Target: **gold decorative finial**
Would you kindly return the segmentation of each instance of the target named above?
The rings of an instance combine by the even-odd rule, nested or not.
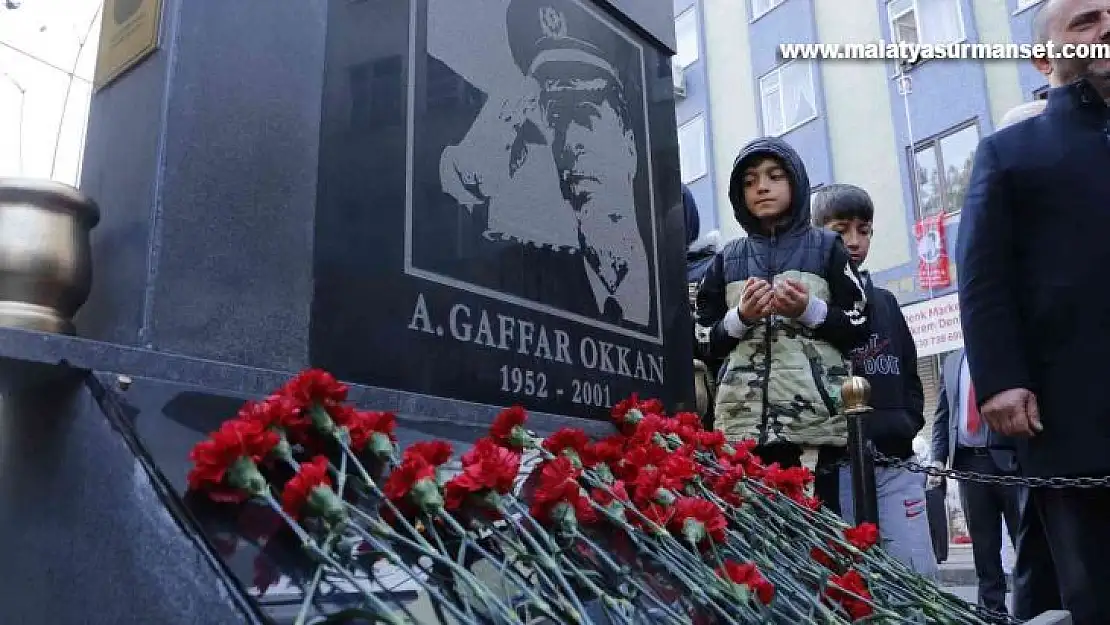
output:
[[[871,385],[865,378],[858,376],[852,376],[845,381],[841,387],[841,396],[845,413],[850,414],[870,410],[868,404],[870,397],[871,389]]]

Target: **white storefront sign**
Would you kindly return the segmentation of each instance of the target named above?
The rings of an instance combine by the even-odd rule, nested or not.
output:
[[[962,331],[958,297],[957,292],[945,296],[903,307],[902,311],[915,342],[918,357],[928,356],[947,352],[963,347]]]

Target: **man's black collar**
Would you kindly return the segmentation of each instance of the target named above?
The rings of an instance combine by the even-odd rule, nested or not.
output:
[[[1099,92],[1087,78],[1080,78],[1072,82],[1049,90],[1047,112],[1079,110],[1097,112],[1106,112],[1107,104]]]

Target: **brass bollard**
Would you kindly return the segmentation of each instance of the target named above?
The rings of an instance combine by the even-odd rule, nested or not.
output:
[[[870,522],[878,525],[878,509],[873,456],[870,449],[864,421],[873,410],[868,405],[871,390],[869,382],[865,378],[852,376],[842,384],[841,391],[843,410],[847,418],[848,448],[852,478],[852,489],[855,523]]]
[[[845,414],[850,415],[872,410],[867,404],[869,402],[871,389],[870,383],[864,378],[859,376],[851,376],[841,385],[841,396]]]
[[[0,326],[67,334],[75,333],[72,317],[88,298],[92,280],[90,232],[100,219],[96,203],[71,186],[51,181],[26,178],[0,178]]]

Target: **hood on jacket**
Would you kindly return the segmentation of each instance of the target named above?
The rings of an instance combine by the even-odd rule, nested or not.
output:
[[[686,243],[688,247],[698,238],[700,229],[700,218],[695,200],[692,193],[686,185],[682,183],[681,188],[685,222],[686,238]]]
[[[760,157],[771,156],[782,162],[790,179],[791,191],[791,203],[789,209],[789,219],[779,232],[783,234],[810,227],[810,184],[804,164],[795,150],[784,140],[774,137],[761,137],[750,142],[742,148],[735,160],[729,184],[729,197],[737,221],[750,236],[763,234],[761,222],[749,211],[744,199],[743,178],[743,171]]]

